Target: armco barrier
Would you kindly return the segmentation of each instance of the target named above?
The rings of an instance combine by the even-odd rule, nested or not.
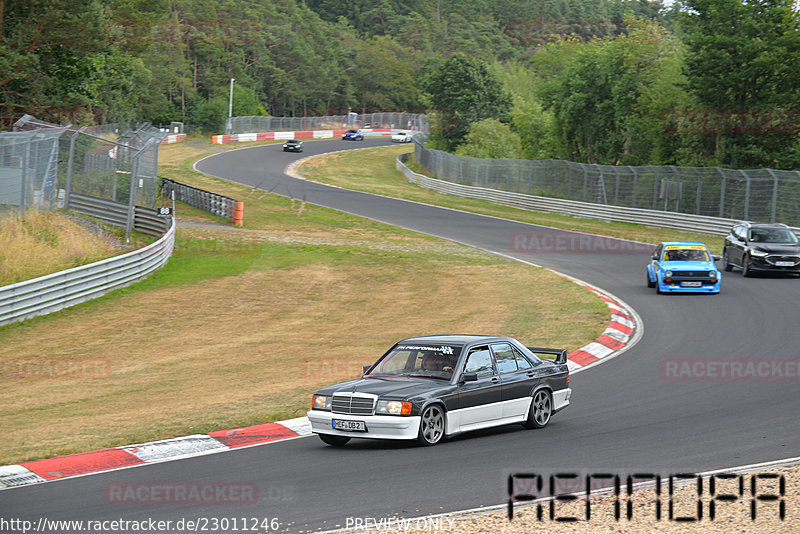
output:
[[[0,326],[39,315],[47,314],[103,295],[111,290],[126,286],[146,276],[161,267],[168,261],[174,247],[175,235],[175,222],[173,218],[169,228],[162,238],[152,244],[135,251],[97,262],[34,279],[21,282],[0,288]]]
[[[197,208],[229,220],[239,226],[243,225],[243,202],[211,192],[200,189],[166,178],[161,178],[160,187],[162,196],[183,202]]]
[[[409,181],[429,189],[456,196],[484,200],[511,207],[533,211],[558,213],[601,220],[623,222],[695,232],[705,233],[718,236],[726,235],[732,226],[740,221],[739,220],[616,206],[537,196],[459,184],[433,178],[413,172],[404,163],[411,154],[401,154],[396,161],[396,166],[406,177]],[[800,227],[791,227],[795,232],[800,234]]]
[[[212,136],[212,144],[224,144],[234,142],[249,142],[269,140],[312,139],[319,139],[340,138],[348,130],[344,129],[339,129],[335,130],[284,131],[276,132],[247,133],[218,135]],[[365,137],[372,137],[389,136],[396,131],[409,131],[405,130],[386,128],[379,128],[377,129],[359,129],[359,132],[363,133]]]
[[[79,195],[74,193],[69,196],[66,209],[92,217],[104,223],[120,227],[126,227],[130,207],[129,205],[84,195]],[[168,230],[169,222],[164,218],[159,216],[157,210],[139,206],[133,206],[133,229],[149,235],[161,236]]]

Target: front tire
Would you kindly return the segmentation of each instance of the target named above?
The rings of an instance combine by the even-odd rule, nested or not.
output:
[[[351,438],[347,437],[330,435],[326,434],[318,434],[321,440],[328,445],[337,447],[342,446],[349,442]]]
[[[751,277],[753,273],[750,263],[750,259],[749,255],[745,255],[743,259],[742,264],[742,275],[745,277]]]
[[[732,271],[733,267],[729,259],[729,255],[726,249],[723,252],[722,263],[724,271],[728,272]]]
[[[541,389],[534,394],[529,411],[527,420],[524,424],[525,428],[533,429],[544,428],[549,422],[551,418],[553,409],[552,397],[547,390]]]
[[[421,415],[420,426],[417,440],[419,444],[426,446],[436,445],[440,441],[444,434],[445,420],[445,415],[442,406],[437,404],[433,404],[425,408]]]

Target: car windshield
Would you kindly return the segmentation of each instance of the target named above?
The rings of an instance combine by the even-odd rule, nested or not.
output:
[[[289,144],[299,144],[300,142],[299,140],[293,139],[288,141]]]
[[[663,261],[710,261],[707,251],[703,248],[698,246],[696,247],[666,247],[665,249]]]
[[[750,229],[750,241],[757,242],[779,244],[798,244],[798,238],[790,229],[772,228],[768,229]]]
[[[462,347],[446,345],[408,345],[402,344],[394,347],[389,353],[385,354],[365,376],[374,376],[419,377],[447,380],[452,379],[452,375]]]

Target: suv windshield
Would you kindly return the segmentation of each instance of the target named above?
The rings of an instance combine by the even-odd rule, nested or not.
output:
[[[798,238],[790,229],[774,228],[767,229],[761,228],[755,229],[756,228],[750,230],[750,241],[755,242],[782,244],[798,244]]]
[[[461,351],[461,347],[445,345],[406,345],[402,344],[396,346],[388,353],[368,372],[365,376],[391,376],[422,377],[447,380],[453,377],[453,371]]]

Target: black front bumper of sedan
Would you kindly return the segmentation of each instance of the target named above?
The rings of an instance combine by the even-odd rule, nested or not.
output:
[[[796,257],[789,257],[774,255],[769,255],[765,257],[750,256],[750,264],[749,266],[751,270],[777,272],[782,272],[800,274],[800,260]]]

